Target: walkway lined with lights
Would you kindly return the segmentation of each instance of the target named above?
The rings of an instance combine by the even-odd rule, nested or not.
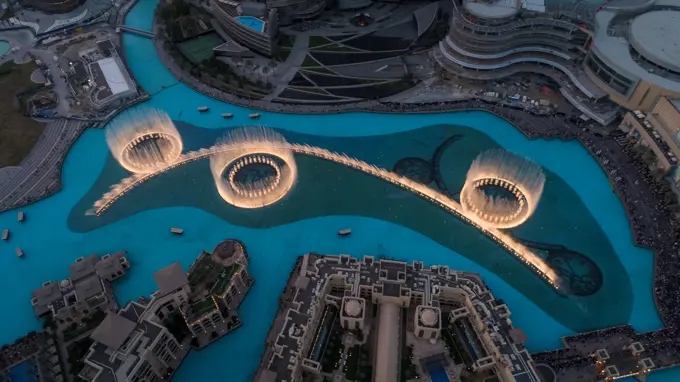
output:
[[[257,141],[241,143],[239,147],[231,145],[217,145],[184,154],[178,158],[176,162],[155,172],[144,174],[137,174],[122,180],[119,184],[115,185],[97,201],[88,213],[100,216],[118,200],[133,189],[152,178],[180,166],[215,155],[235,151],[261,149],[258,154],[269,154],[268,150],[275,152],[281,150],[290,150],[296,153],[311,156],[340,164],[374,176],[415,194],[438,206],[446,211],[455,215],[465,222],[474,226],[484,234],[492,239],[521,261],[555,288],[559,289],[557,274],[543,259],[528,248],[516,241],[509,235],[495,228],[491,227],[474,215],[465,212],[460,204],[445,195],[426,186],[404,177],[354,158],[314,146],[276,142]]]

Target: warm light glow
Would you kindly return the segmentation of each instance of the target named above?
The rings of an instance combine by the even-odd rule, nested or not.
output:
[[[487,226],[503,229],[516,227],[527,221],[536,209],[542,193],[545,181],[545,176],[540,166],[529,160],[517,156],[504,150],[490,150],[480,154],[473,162],[468,172],[467,177],[460,196],[462,207],[467,213],[475,216],[485,222]],[[499,191],[495,195],[488,191]]]
[[[297,178],[297,168],[292,150],[286,146],[287,142],[281,135],[271,130],[259,127],[251,127],[234,130],[216,145],[220,147],[220,153],[210,157],[211,170],[220,196],[229,204],[242,208],[259,208],[273,204],[280,200],[291,190]],[[264,180],[259,180],[242,184],[236,180],[238,173],[253,165],[267,166],[273,170],[274,175]]]
[[[124,113],[109,124],[106,130],[106,137],[111,153],[121,165],[127,170],[134,173],[152,173],[170,165],[178,159],[183,149],[182,140],[172,121],[165,112],[155,109],[143,109]]]
[[[128,192],[155,176],[180,166],[200,159],[216,157],[211,163],[214,175],[219,168],[220,180],[217,184],[221,196],[231,203],[222,193],[222,189],[231,189],[229,174],[224,180],[222,165],[237,163],[239,159],[252,155],[270,155],[281,159],[290,170],[290,176],[286,177],[282,169],[280,184],[273,190],[262,195],[277,195],[277,201],[284,196],[280,191],[292,189],[297,173],[293,153],[311,156],[341,164],[371,175],[393,184],[417,195],[450,213],[455,215],[465,222],[475,227],[521,261],[555,288],[559,289],[557,274],[541,257],[497,228],[494,224],[463,208],[459,203],[445,195],[420,183],[357,159],[317,147],[286,142],[277,134],[265,129],[243,129],[240,137],[251,137],[247,139],[236,139],[234,135],[225,143],[219,143],[213,146],[181,155],[175,162],[152,173],[136,174],[121,181],[99,199],[88,213],[98,215],[102,214]],[[542,182],[534,182],[522,183],[523,177],[516,177],[517,187],[523,186],[523,193],[529,205],[527,219],[535,208],[542,189]],[[255,199],[250,208],[255,208],[257,203],[262,204],[264,199]],[[235,202],[249,204],[244,197]],[[236,191],[231,190],[229,196],[235,195]]]

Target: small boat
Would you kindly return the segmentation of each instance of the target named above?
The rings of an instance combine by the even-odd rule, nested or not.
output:
[[[254,119],[256,119],[260,117],[260,114],[258,113],[251,113],[250,115],[249,113],[249,118]]]
[[[16,248],[15,250],[17,257],[21,257],[20,258],[24,257],[24,253],[20,248]]]
[[[209,110],[210,109],[206,106],[202,106],[197,108],[197,110],[200,112],[205,112]]]
[[[339,231],[338,230],[338,235],[341,236],[349,236],[351,233],[351,229],[344,229]]]
[[[171,233],[179,235],[183,234],[183,229],[179,228],[171,228],[170,231]]]
[[[21,212],[18,212],[17,221],[19,222],[23,222],[25,218],[25,215],[23,211],[19,211]]]
[[[224,113],[223,112],[222,117],[226,119],[234,117],[233,116],[233,114],[231,113]]]
[[[4,229],[2,233],[2,240],[8,240],[9,236],[9,231],[8,229]]]

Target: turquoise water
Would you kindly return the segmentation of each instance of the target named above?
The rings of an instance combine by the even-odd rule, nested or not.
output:
[[[235,18],[238,22],[246,26],[259,32],[262,32],[264,29],[265,22],[257,18],[250,16],[241,16]]]
[[[35,382],[39,381],[39,375],[38,371],[33,369],[37,366],[35,359],[31,358],[20,363],[11,368],[6,374],[9,381],[16,382]]]
[[[265,229],[243,228],[194,207],[176,207],[143,211],[125,219],[85,233],[75,233],[67,227],[67,218],[74,205],[93,187],[107,161],[108,152],[102,130],[86,131],[73,148],[64,163],[62,191],[47,199],[22,209],[28,218],[24,223],[16,223],[16,211],[0,214],[0,227],[11,229],[12,235],[10,243],[0,243],[0,279],[14,291],[0,297],[1,304],[13,307],[13,313],[1,317],[0,343],[6,343],[40,326],[32,317],[29,292],[46,280],[67,277],[69,264],[78,256],[126,249],[133,266],[127,277],[114,286],[121,303],[156,290],[151,273],[177,259],[187,268],[202,249],[211,250],[218,241],[233,236],[244,241],[252,257],[251,272],[257,281],[240,310],[244,326],[231,335],[200,352],[191,353],[178,372],[176,381],[212,380],[247,381],[258,365],[265,336],[275,312],[278,294],[283,287],[296,256],[312,251],[323,253],[372,254],[379,248],[391,256],[410,260],[419,259],[432,264],[447,264],[454,268],[480,273],[498,298],[504,299],[511,309],[513,322],[527,333],[531,352],[560,347],[559,337],[571,333],[498,276],[455,252],[412,230],[380,220],[353,216],[326,216]],[[623,208],[598,165],[577,142],[529,141],[509,124],[488,114],[479,112],[432,115],[384,115],[357,113],[338,115],[297,116],[261,112],[260,122],[290,131],[329,137],[354,137],[390,134],[436,124],[451,124],[468,126],[483,132],[508,150],[527,156],[558,175],[576,192],[607,236],[630,278],[634,294],[633,308],[629,322],[639,331],[658,329],[661,324],[653,304],[651,287],[652,259],[649,252],[633,246],[630,230]],[[206,128],[217,128],[249,124],[248,110],[209,99],[177,82],[158,60],[151,41],[143,37],[124,35],[124,49],[134,76],[143,88],[156,95],[145,105],[165,109],[172,118]],[[140,0],[127,17],[126,25],[150,30],[155,0]],[[185,235],[168,239],[168,226],[184,227]],[[340,239],[334,232],[347,227],[354,229],[351,240]],[[660,372],[652,381],[672,380],[670,372]],[[13,255],[15,247],[21,247],[27,255],[22,260]],[[199,114],[195,107],[206,105],[212,111]],[[220,115],[226,112],[234,113],[234,120],[224,120]]]
[[[4,41],[0,40],[0,56],[4,55],[6,53],[10,50],[11,45],[6,41]]]

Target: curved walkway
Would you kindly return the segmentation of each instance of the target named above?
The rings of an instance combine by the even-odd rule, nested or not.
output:
[[[173,169],[189,163],[223,153],[237,150],[256,149],[264,147],[268,150],[287,150],[340,164],[368,174],[393,184],[420,197],[454,215],[463,221],[473,226],[492,239],[521,261],[553,287],[559,290],[559,282],[557,274],[546,264],[542,258],[523,245],[516,241],[509,235],[495,228],[486,226],[484,222],[473,214],[466,213],[460,204],[447,196],[424,185],[402,176],[351,157],[314,146],[286,143],[271,142],[261,140],[241,143],[237,146],[231,145],[216,145],[210,148],[187,153],[179,157],[175,163],[158,171],[147,174],[137,174],[122,180],[119,184],[115,185],[94,204],[94,210],[89,213],[100,216],[117,201],[136,187],[157,176]]]

